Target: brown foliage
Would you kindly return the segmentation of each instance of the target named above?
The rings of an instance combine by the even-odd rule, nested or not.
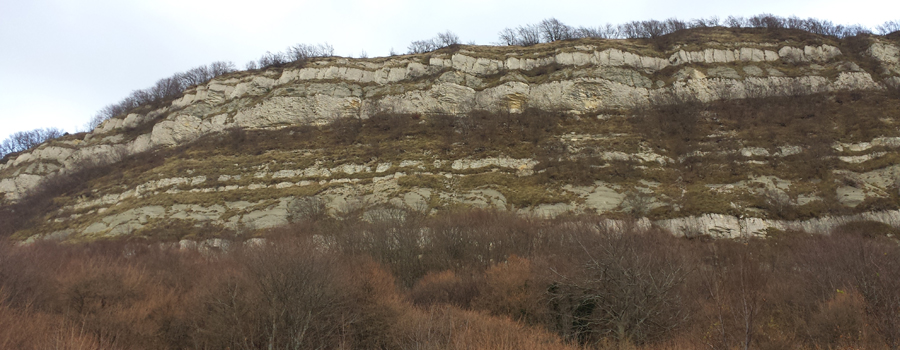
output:
[[[6,305],[0,304],[0,348],[7,349],[33,350],[42,349],[89,350],[106,348],[95,337],[84,333],[77,324],[66,321],[62,316],[43,313],[32,310],[11,308]]]
[[[848,224],[829,236],[787,232],[762,241],[688,240],[633,225],[615,225],[596,217],[573,217],[541,220],[492,211],[454,211],[427,217],[383,207],[375,211],[350,208],[340,218],[303,219],[263,245],[204,255],[152,245],[117,242],[64,245],[43,243],[20,247],[0,245],[0,344],[6,348],[41,348],[66,346],[73,349],[115,348],[130,349],[183,348],[454,348],[503,349],[572,348],[562,338],[588,348],[678,349],[705,348],[890,348],[897,345],[900,290],[900,249],[881,225]]]
[[[542,317],[541,298],[542,293],[535,275],[533,266],[529,260],[513,255],[506,262],[498,263],[485,271],[480,293],[474,302],[475,308],[486,311],[494,315],[509,317],[520,322],[535,323]]]
[[[570,234],[573,243],[567,252],[568,260],[556,264],[559,268],[551,269],[553,275],[546,277],[550,282],[547,292],[547,301],[555,323],[561,333],[584,344],[598,344],[610,339],[620,343],[644,343],[661,338],[684,322],[681,288],[688,273],[686,258],[677,251],[677,241],[667,234],[656,232],[642,232],[631,228],[617,229],[600,224],[590,231],[573,230]]]
[[[415,305],[422,306],[440,305],[443,304],[466,308],[470,306],[472,300],[478,293],[475,283],[469,278],[467,279],[459,276],[452,271],[447,270],[442,272],[434,272],[427,274],[418,281],[413,287],[410,292],[410,299]]]

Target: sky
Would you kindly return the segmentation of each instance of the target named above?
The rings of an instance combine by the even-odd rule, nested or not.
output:
[[[571,26],[595,26],[641,20],[676,18],[683,19],[755,15],[763,12],[781,16],[813,17],[844,25],[861,24],[873,29],[886,21],[900,19],[900,1],[863,0],[853,1],[819,0],[693,1],[631,0],[627,1],[521,0],[516,1],[470,0],[440,1],[394,0],[365,1],[353,0],[244,0],[0,0],[0,140],[17,131],[54,127],[70,132],[83,131],[85,123],[104,106],[118,102],[135,90],[148,88],[158,80],[189,69],[216,61],[232,61],[238,68],[270,51],[282,51],[294,44],[330,43],[338,56],[359,57],[364,51],[370,57],[389,55],[391,49],[404,54],[410,41],[433,38],[437,33],[449,30],[457,34],[462,42],[488,45],[497,41],[497,34],[504,28],[533,23],[552,16]]]

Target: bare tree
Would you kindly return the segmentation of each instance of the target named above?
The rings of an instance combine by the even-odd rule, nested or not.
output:
[[[545,42],[552,42],[562,40],[571,39],[573,36],[573,28],[564,24],[555,18],[549,18],[541,21],[538,25],[541,37]]]
[[[437,34],[437,36],[435,39],[436,43],[441,47],[446,47],[448,46],[460,44],[460,40],[458,36],[449,30],[445,32]]]
[[[294,242],[284,242],[263,250],[248,251],[244,258],[244,262],[252,293],[259,297],[260,303],[254,313],[260,317],[251,320],[254,324],[250,328],[255,330],[255,348],[323,349],[331,347],[338,342],[338,335],[355,319],[349,306],[349,292],[338,266],[337,256],[324,254],[316,250],[310,242],[302,240]]]
[[[641,23],[637,21],[632,21],[624,24],[620,24],[617,29],[620,34],[622,38],[641,38],[646,37],[643,31]]]
[[[872,34],[872,31],[865,27],[859,24],[843,26],[841,33],[837,36],[841,38],[851,37],[863,34]]]
[[[654,200],[653,196],[639,190],[634,190],[627,193],[621,204],[623,208],[636,217],[646,217],[649,213],[653,206]]]
[[[681,30],[690,28],[689,24],[676,18],[669,18],[664,22],[666,34]]]
[[[713,244],[708,257],[704,258],[710,265],[700,269],[701,282],[708,299],[713,303],[714,311],[708,315],[715,326],[715,335],[706,340],[712,348],[733,348],[733,344],[738,345],[743,349],[748,350],[754,342],[760,320],[760,314],[765,302],[764,293],[771,272],[765,269],[758,253],[748,250],[745,246],[737,244]]]
[[[27,150],[49,140],[60,137],[65,133],[61,130],[56,128],[44,128],[28,131],[23,131],[17,132],[11,135],[0,144],[0,158],[8,154]]]
[[[98,112],[86,122],[83,126],[85,130],[90,131],[96,129],[104,121],[108,119],[104,113],[101,111]]]
[[[237,71],[237,70],[233,62],[227,61],[217,61],[208,65],[207,69],[210,75],[210,79],[226,74],[231,73]]]
[[[766,28],[771,29],[784,28],[785,26],[784,19],[767,13],[763,13],[749,18],[748,20],[749,26],[759,28]]]
[[[679,290],[688,274],[681,254],[668,243],[674,241],[661,239],[661,234],[639,233],[631,229],[622,230],[598,225],[595,229],[573,234],[573,239],[580,248],[580,252],[571,252],[582,264],[580,269],[568,274],[560,274],[560,278],[548,291],[548,299],[560,322],[561,330],[583,343],[598,341],[602,338],[612,338],[621,343],[642,343],[663,335],[684,321]]]
[[[199,66],[178,75],[177,76],[183,86],[192,86],[204,83],[212,78],[211,73],[207,66]]]
[[[655,20],[649,20],[640,22],[641,34],[642,37],[655,38],[662,36],[670,32],[667,27],[666,23]]]
[[[536,25],[529,25],[525,26],[521,26],[517,28],[518,35],[520,39],[520,46],[528,46],[535,45],[541,43],[541,39],[540,28]]]
[[[167,78],[161,79],[153,86],[147,89],[135,90],[127,97],[118,103],[107,105],[91,118],[85,126],[88,130],[92,130],[108,119],[127,113],[132,109],[146,104],[158,102],[180,96],[185,88],[206,83],[216,77],[236,71],[233,62],[218,61],[205,66],[199,66]]]
[[[284,53],[280,52],[273,53],[268,50],[258,61],[260,68],[266,68],[274,66],[280,66],[288,62],[288,59]]]
[[[733,28],[738,28],[747,27],[748,25],[747,21],[744,17],[739,17],[729,16],[724,22],[726,26]]]
[[[150,95],[150,102],[157,102],[165,99],[177,97],[185,88],[177,77],[177,75],[172,77],[160,79],[149,91]]]
[[[714,27],[719,26],[721,21],[717,16],[712,16],[714,17],[706,18],[694,19],[690,22],[689,27],[693,28]]]
[[[895,32],[900,31],[900,20],[895,21],[887,21],[883,24],[876,27],[876,29],[880,35],[886,35]]]
[[[297,44],[288,48],[287,51],[286,58],[294,62],[303,61],[315,57],[327,57],[335,55],[333,46],[327,43],[313,45],[309,44]]]
[[[205,83],[216,77],[236,71],[234,64],[232,62],[218,61],[205,66],[199,66],[174,76],[179,79],[184,88]]]
[[[434,38],[423,40],[413,41],[408,47],[408,53],[413,54],[430,52],[441,48],[453,45],[460,44],[460,40],[458,36],[450,31],[447,31],[443,33],[438,33]]]
[[[304,221],[311,222],[323,221],[328,218],[327,208],[324,202],[320,198],[313,196],[309,196],[307,197],[298,198],[288,204],[288,220],[293,223]]]
[[[805,23],[806,21],[803,20],[796,16],[792,16],[785,19],[784,22],[785,27],[791,29],[804,29]]]
[[[610,39],[618,37],[617,28],[611,24],[607,23],[606,25],[595,27],[581,27],[574,29],[572,34],[573,38],[597,38]]]
[[[430,52],[438,49],[437,45],[431,40],[421,40],[417,41],[412,41],[408,47],[408,54],[414,54]]]
[[[518,39],[516,30],[509,28],[505,28],[498,34],[500,40],[499,44],[510,46],[518,45]]]
[[[532,46],[541,43],[541,30],[538,25],[533,25],[520,26],[513,29],[507,28],[500,32],[500,37],[501,43],[511,46]]]
[[[848,253],[856,256],[857,263],[853,267],[856,285],[866,303],[866,312],[870,317],[877,332],[882,336],[889,347],[894,350],[900,349],[900,254],[896,246],[890,246],[868,241],[858,245]]]

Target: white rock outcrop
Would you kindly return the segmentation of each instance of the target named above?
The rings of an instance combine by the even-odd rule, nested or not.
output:
[[[657,52],[581,45],[520,54],[512,50],[480,54],[477,49],[375,60],[322,59],[297,68],[251,74],[223,76],[190,89],[170,105],[144,114],[135,113],[106,121],[83,139],[43,145],[9,159],[0,169],[6,176],[0,180],[0,195],[14,201],[49,175],[72,170],[86,162],[110,162],[157,147],[176,146],[232,128],[265,129],[301,124],[322,124],[347,115],[366,119],[371,113],[386,112],[418,114],[442,113],[457,114],[478,110],[518,112],[531,107],[563,111],[582,118],[603,109],[620,109],[643,105],[655,97],[671,94],[690,94],[704,101],[882,88],[886,82],[873,80],[872,73],[900,83],[900,47],[879,39],[866,52],[880,62],[885,72],[865,72],[833,46],[794,46],[778,43]],[[481,188],[451,195],[423,188],[399,192],[398,179],[421,170],[455,181],[462,174],[495,170],[526,176],[533,175],[537,160],[490,156],[482,159],[373,161],[363,164],[312,165],[300,170],[281,165],[276,172],[261,167],[244,174],[229,173],[209,175],[219,183],[211,186],[206,176],[177,176],[155,179],[117,193],[98,194],[66,209],[116,211],[85,227],[80,234],[113,236],[138,231],[151,220],[174,219],[262,228],[284,224],[290,215],[286,198],[252,211],[232,202],[207,205],[144,206],[117,213],[116,204],[162,193],[206,193],[351,184],[342,189],[328,189],[335,203],[348,197],[337,194],[352,188],[372,196],[399,193],[396,201],[419,204],[439,199],[486,206],[507,207],[507,198],[497,189]],[[715,214],[660,221],[655,224],[683,234],[706,233],[726,237],[760,235],[766,228],[793,229],[833,227],[847,220],[870,219],[897,226],[896,211],[848,218],[830,218],[793,222],[735,217]],[[615,210],[625,197],[610,186],[598,186],[570,190],[583,202],[542,204],[536,211],[547,214],[580,209]],[[665,165],[676,161],[643,148],[639,151],[602,150],[599,155],[609,161],[637,161],[643,165]],[[835,145],[836,151],[863,152],[875,147],[900,147],[900,137],[881,137],[865,143]],[[801,146],[782,146],[779,150],[749,147],[740,150],[743,157],[760,158],[800,154]],[[861,163],[884,154],[837,154],[841,162]],[[860,195],[846,188],[842,193],[856,202]],[[359,176],[367,174],[373,177],[361,186]],[[674,72],[671,80],[659,74]]]
[[[709,214],[699,216],[656,221],[655,224],[678,235],[690,236],[703,234],[719,238],[744,238],[764,236],[768,229],[805,231],[810,232],[827,233],[840,226],[851,222],[864,221],[871,221],[883,223],[900,229],[900,211],[894,210],[892,211],[870,212],[855,215],[843,216],[832,216],[795,221],[760,219],[762,218],[741,218],[729,215]]]
[[[867,53],[880,62],[885,70],[889,73],[900,74],[900,46],[888,43],[878,42],[870,46]]]

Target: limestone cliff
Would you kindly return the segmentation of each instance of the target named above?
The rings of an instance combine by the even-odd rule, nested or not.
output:
[[[186,90],[181,98],[158,108],[146,108],[106,121],[93,132],[60,138],[4,160],[0,167],[0,192],[7,201],[16,201],[51,175],[73,173],[80,167],[155,160],[141,170],[117,169],[118,177],[94,179],[77,193],[67,193],[56,200],[58,207],[19,233],[20,238],[44,236],[79,238],[149,234],[173,221],[192,227],[250,230],[285,224],[298,213],[298,198],[320,197],[333,212],[360,203],[383,203],[429,210],[451,205],[490,206],[544,215],[584,211],[639,214],[677,232],[702,231],[730,236],[759,234],[769,227],[789,228],[815,224],[825,227],[859,215],[900,226],[897,208],[900,136],[897,100],[890,93],[900,85],[900,42],[876,35],[853,41],[814,36],[786,37],[714,28],[662,45],[648,40],[578,40],[524,47],[459,46],[424,54],[367,59],[323,58],[298,65],[229,74]],[[419,147],[401,152],[376,150],[380,141],[278,147],[244,155],[245,150],[223,151],[235,136],[291,140],[307,131],[299,126],[310,125],[324,141],[334,121],[353,120],[363,125],[374,116],[403,115],[418,125],[427,125],[431,116],[458,116],[474,112],[510,117],[537,109],[562,117],[551,136],[530,143],[530,148],[453,150],[460,140],[439,147],[422,137],[406,136],[382,144],[392,148]],[[828,139],[827,153],[809,144],[811,131],[796,138],[770,130],[769,141],[745,137],[772,125],[732,126],[722,111],[742,108],[728,101],[765,101],[806,96],[822,96],[810,106],[852,108],[827,120],[845,128]],[[705,106],[697,110],[690,145],[663,143],[668,121],[642,116],[648,108],[666,116],[665,105],[685,104],[685,96]],[[585,166],[600,173],[587,181],[545,181],[556,168],[582,159],[597,160]],[[815,157],[829,160],[827,172],[811,174],[790,170]],[[687,176],[695,166],[732,167],[729,177]],[[846,113],[867,113],[872,122],[853,129]],[[772,214],[787,207],[808,209],[794,218]],[[565,151],[552,157],[544,154],[550,138]],[[641,130],[648,119],[663,125],[655,135]],[[699,206],[697,197],[712,202]]]

